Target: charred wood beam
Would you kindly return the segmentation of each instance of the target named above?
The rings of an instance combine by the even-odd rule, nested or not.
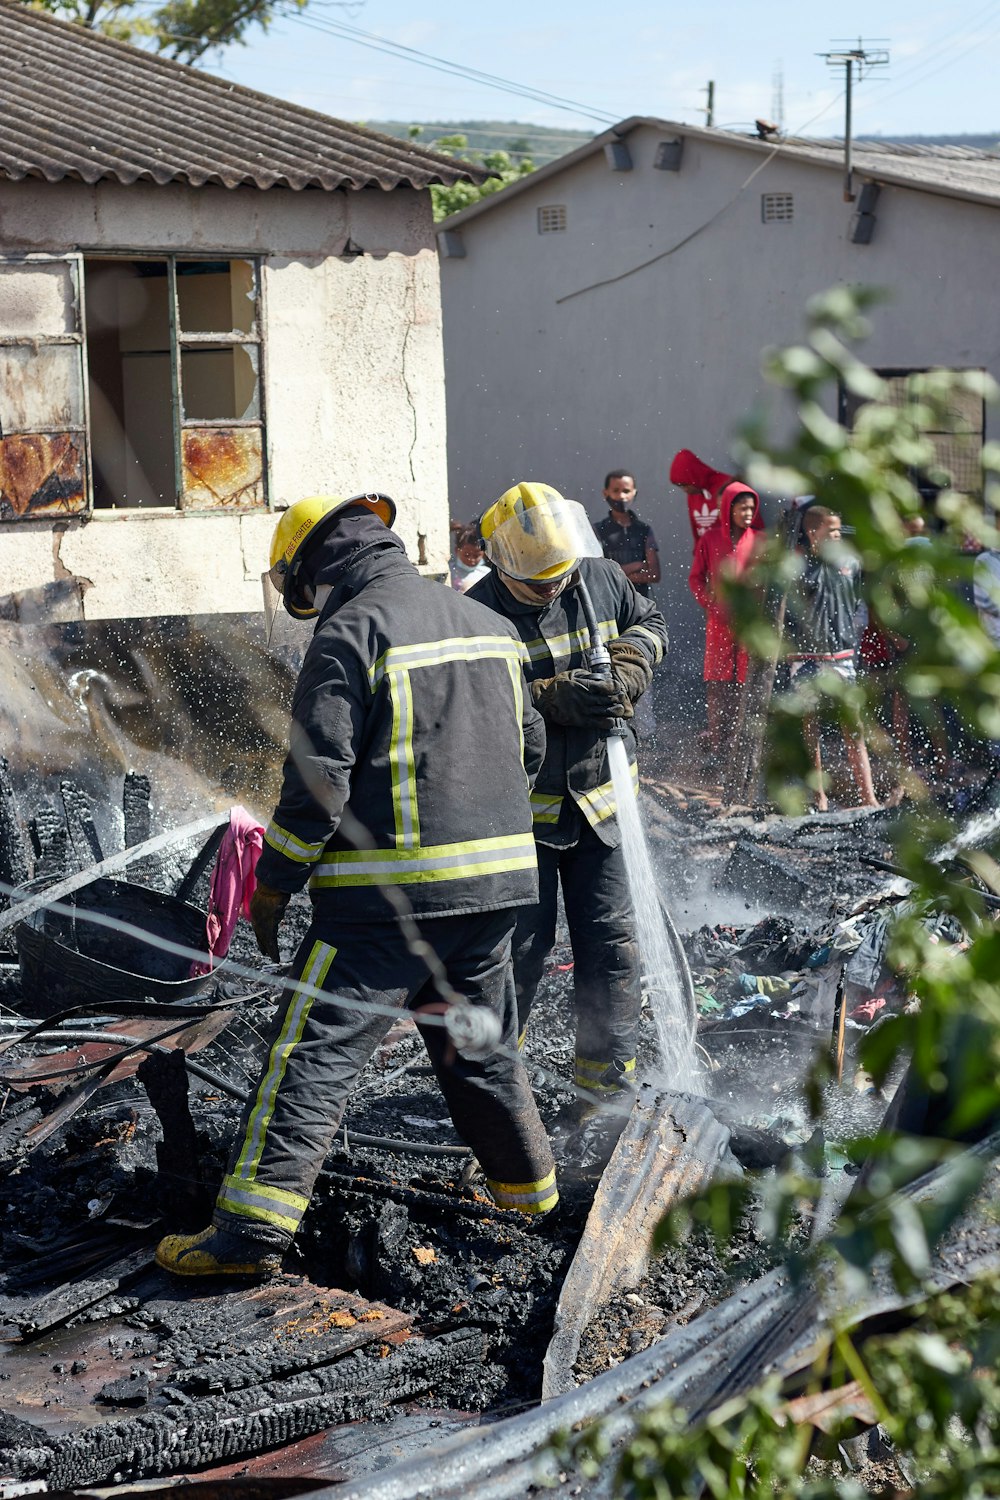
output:
[[[3,885],[0,889],[0,913],[9,905],[9,898],[4,887],[18,886],[29,880],[32,872],[28,854],[28,842],[27,829],[20,812],[7,760],[0,756],[0,881]]]
[[[126,849],[147,842],[151,835],[151,782],[148,776],[130,770],[125,776],[123,790],[124,842]]]
[[[66,819],[66,825],[77,863],[81,868],[100,861],[104,856],[94,823],[90,799],[75,782],[65,779],[60,782],[60,795]]]
[[[136,1070],[136,1077],[144,1088],[160,1123],[162,1138],[156,1145],[158,1199],[165,1219],[183,1229],[203,1224],[212,1207],[215,1195],[212,1185],[204,1180],[197,1135],[189,1104],[186,1059],[181,1051],[171,1050],[146,1054]]]
[[[58,1437],[47,1446],[0,1451],[4,1470],[20,1480],[44,1478],[47,1488],[73,1489],[121,1478],[138,1478],[190,1471],[235,1460],[295,1442],[324,1428],[379,1416],[392,1406],[424,1395],[435,1386],[453,1379],[456,1369],[465,1370],[482,1361],[485,1341],[479,1330],[460,1330],[433,1340],[414,1340],[397,1349],[383,1345],[373,1351],[355,1350],[331,1367],[305,1372],[284,1381],[271,1381],[241,1390],[94,1426],[67,1437]]]

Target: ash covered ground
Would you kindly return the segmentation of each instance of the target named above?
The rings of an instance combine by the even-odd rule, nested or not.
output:
[[[0,1209],[5,1225],[0,1320],[47,1365],[45,1388],[24,1398],[20,1344],[0,1356],[0,1406],[32,1430],[0,1432],[0,1447],[19,1453],[79,1424],[121,1421],[123,1411],[160,1411],[172,1397],[155,1391],[155,1369],[222,1361],[225,1390],[240,1331],[219,1342],[233,1306],[224,1286],[212,1287],[196,1316],[180,1317],[168,1279],[149,1265],[148,1251],[166,1229],[200,1229],[207,1221],[240,1110],[230,1091],[252,1087],[275,991],[261,985],[239,980],[228,988],[244,997],[232,1023],[197,1055],[222,1086],[187,1078],[188,1118],[174,1080],[146,1073],[104,1086],[33,1151],[27,1133],[67,1097],[50,1083],[0,1095]],[[572,956],[563,934],[550,958],[530,1026],[525,1056],[559,1163],[561,1204],[558,1214],[536,1225],[495,1209],[465,1156],[426,1150],[459,1145],[415,1029],[405,1018],[393,1027],[360,1080],[339,1135],[286,1268],[285,1286],[340,1290],[405,1315],[430,1348],[452,1339],[453,1352],[398,1388],[434,1410],[500,1416],[536,1403],[556,1304],[624,1115],[583,1122],[573,1088]],[[834,1177],[846,1165],[837,1140],[875,1129],[887,1099],[857,1073],[852,1046],[865,1028],[848,1030],[843,1085],[828,1087],[826,1119],[819,1132],[806,1107],[802,1084],[817,1049],[829,1050],[832,996],[821,992],[823,949],[848,904],[883,878],[859,864],[860,853],[886,854],[887,820],[846,815],[839,821],[724,819],[696,803],[682,811],[653,784],[643,794],[663,890],[682,931],[699,1001],[698,1071],[691,1082],[733,1130],[732,1149],[747,1171],[766,1171],[808,1142],[829,1157]],[[612,1294],[584,1334],[575,1368],[579,1381],[591,1378],[702,1314],[773,1263],[750,1208],[723,1256],[703,1232],[658,1257],[638,1284]],[[376,1395],[333,1414],[400,1420],[399,1398],[377,1400],[378,1355],[361,1349],[354,1357]],[[161,1472],[155,1462],[115,1457],[67,1474],[121,1479]],[[2,1015],[9,1027],[23,1002],[18,971],[2,968]],[[656,1076],[655,1025],[643,1012],[639,1069]],[[210,1444],[183,1460],[183,1472],[214,1470],[222,1455]],[[248,928],[241,928],[232,952],[241,963],[259,964]],[[307,922],[306,902],[295,901],[283,940],[290,945]],[[101,1384],[86,1380],[86,1348],[101,1347]],[[51,1040],[13,1049],[3,1062],[58,1049]],[[139,1268],[107,1286],[131,1254]],[[405,1143],[399,1148],[358,1143],[362,1136]],[[51,1068],[71,1068],[73,1056],[63,1051]],[[283,1435],[267,1430],[262,1446],[277,1446]]]

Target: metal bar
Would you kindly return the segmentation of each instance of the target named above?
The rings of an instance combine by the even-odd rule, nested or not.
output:
[[[87,512],[92,512],[94,507],[93,461],[92,453],[89,367],[89,353],[87,343],[85,264],[82,255],[77,252],[73,261],[73,269],[76,280],[76,300],[77,322],[80,348],[79,367],[82,386],[83,438],[84,499]]]
[[[64,333],[62,334],[15,335],[0,336],[0,347],[28,347],[35,348],[39,346],[73,346],[82,344],[82,335]]]
[[[168,285],[168,310],[171,351],[171,417],[173,430],[175,469],[175,484],[174,505],[177,510],[183,509],[184,484],[183,457],[181,427],[183,416],[183,399],[181,379],[181,350],[179,340],[179,313],[177,299],[176,263],[174,256],[167,256]]]
[[[260,418],[240,419],[204,419],[186,418],[181,423],[181,431],[194,430],[216,429],[226,431],[234,429],[261,430],[264,426]]]
[[[179,341],[182,348],[192,345],[207,344],[211,345],[224,344],[245,346],[259,345],[261,341],[258,334],[248,334],[238,331],[229,331],[219,333],[203,332],[179,333]]]
[[[844,200],[852,203],[855,198],[852,183],[852,102],[853,58],[849,56],[845,62],[845,173]]]

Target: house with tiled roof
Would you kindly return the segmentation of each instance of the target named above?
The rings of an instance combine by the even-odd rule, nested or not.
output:
[[[254,609],[276,509],[310,493],[349,493],[375,485],[395,495],[410,556],[432,570],[444,568],[448,551],[444,402],[438,265],[429,187],[481,176],[475,167],[239,86],[35,11],[17,0],[0,0],[0,617],[101,619]]]

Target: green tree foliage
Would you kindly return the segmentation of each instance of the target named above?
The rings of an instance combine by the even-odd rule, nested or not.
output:
[[[463,133],[439,137],[427,143],[430,148],[443,154],[458,157],[484,167],[494,174],[481,185],[467,182],[457,183],[450,187],[436,185],[431,187],[435,223],[451,215],[535,171],[535,163],[527,156],[516,163],[505,149],[485,152],[468,149],[467,137]],[[413,126],[409,132],[411,140],[420,137],[421,127]]]
[[[888,1275],[913,1305],[910,1327],[877,1337],[835,1326],[811,1372],[809,1392],[858,1391],[902,1456],[911,1492],[946,1500],[1000,1494],[1000,1278],[996,1274],[937,1295],[927,1293],[934,1247],[982,1183],[984,1161],[954,1143],[1000,1118],[1000,929],[983,895],[1000,887],[1000,868],[986,848],[956,854],[946,841],[955,833],[924,801],[898,829],[894,859],[913,887],[894,920],[889,956],[916,1003],[863,1039],[860,1061],[881,1081],[908,1059],[913,1077],[937,1110],[937,1140],[891,1132],[878,1139],[843,1143],[867,1174],[822,1245],[801,1247],[789,1258],[792,1225],[820,1198],[819,1160],[748,1184],[718,1184],[670,1214],[657,1233],[661,1246],[707,1225],[724,1244],[741,1214],[757,1200],[759,1233],[795,1275],[842,1288],[841,1306],[871,1288],[873,1274]],[[793,400],[798,425],[787,445],[771,444],[760,422],[745,430],[743,468],[752,484],[773,494],[811,495],[844,518],[863,563],[867,600],[883,623],[912,642],[901,663],[901,686],[916,709],[929,715],[946,698],[970,736],[1000,738],[1000,657],[963,595],[972,568],[966,540],[999,547],[1000,448],[985,447],[986,505],[950,488],[929,434],[958,429],[969,391],[993,401],[997,392],[983,375],[939,372],[913,377],[905,405],[893,404],[884,383],[858,359],[851,345],[866,333],[871,294],[840,288],[811,303],[805,344],[765,354],[765,372]],[[691,1425],[677,1408],[664,1407],[644,1419],[619,1465],[618,1492],[635,1500],[708,1495],[723,1500],[860,1500],[864,1492],[834,1464],[816,1463],[816,1432],[787,1402],[775,1379]],[[762,659],[779,650],[774,602],[788,587],[798,568],[787,538],[774,537],[755,572],[726,589],[739,634]],[[772,702],[767,739],[767,784],[771,803],[791,809],[803,806],[810,789],[801,732],[803,706],[791,693]],[[929,473],[939,485],[929,546],[907,547],[906,520],[927,508],[913,480]],[[830,715],[872,717],[863,681],[848,689],[836,681],[825,689]],[[817,1057],[806,1087],[815,1121],[821,1123],[831,1067],[827,1053]],[[863,402],[852,432],[833,419],[839,388]],[[938,1175],[935,1195],[908,1196],[896,1190],[934,1168]],[[955,921],[967,942],[935,942],[931,926],[942,918]],[[582,1439],[582,1461],[607,1459],[600,1428]],[[841,1436],[854,1432],[845,1402]]]
[[[121,40],[149,47],[174,60],[192,64],[213,48],[241,42],[255,25],[265,29],[286,7],[286,0],[24,0],[30,6]],[[309,0],[289,0],[293,8],[304,9]]]

